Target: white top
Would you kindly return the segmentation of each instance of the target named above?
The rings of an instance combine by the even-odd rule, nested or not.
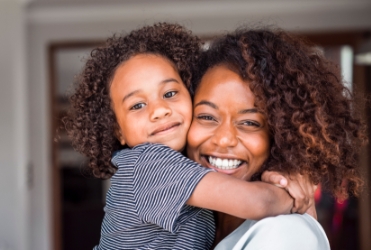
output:
[[[269,217],[259,221],[246,220],[244,223],[224,239],[216,246],[215,250],[225,250],[229,249],[238,250],[298,250],[329,250],[330,248],[329,242],[325,233],[322,227],[314,218],[307,214],[302,215],[296,214],[292,214],[290,215],[282,215],[274,217]]]

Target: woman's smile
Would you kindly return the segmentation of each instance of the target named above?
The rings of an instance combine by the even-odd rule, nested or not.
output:
[[[252,175],[258,172],[268,157],[269,153],[270,143],[269,135],[265,116],[257,110],[254,104],[255,98],[249,87],[249,83],[240,78],[238,74],[225,66],[221,65],[209,69],[203,77],[196,92],[194,99],[194,117],[188,135],[188,142],[187,153],[189,157],[204,166],[215,170],[222,173],[228,174],[241,179],[250,180]]]
[[[232,174],[241,167],[245,164],[247,163],[247,161],[235,156],[229,155],[220,155],[222,154],[216,155],[215,152],[212,154],[202,154],[198,157],[197,157],[200,164],[206,167],[214,169],[218,172],[220,172],[228,174]]]
[[[243,161],[235,159],[229,159],[210,156],[208,158],[208,162],[213,166],[219,169],[230,170],[235,169],[240,166]]]

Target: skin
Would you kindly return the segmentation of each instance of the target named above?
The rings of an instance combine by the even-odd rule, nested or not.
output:
[[[119,129],[115,132],[122,145],[132,147],[145,142],[160,143],[168,146],[175,150],[180,151],[184,148],[187,134],[192,120],[192,105],[190,96],[173,64],[165,58],[157,55],[149,54],[139,54],[131,58],[119,66],[114,74],[110,89],[110,95],[112,102],[112,108],[116,116]],[[187,203],[190,205],[226,213],[242,218],[257,219],[290,212],[293,202],[292,198],[283,190],[272,185],[264,183],[249,183],[221,173],[212,172],[205,175],[195,188]]]
[[[258,112],[254,105],[255,98],[249,87],[248,82],[244,82],[239,75],[230,70],[224,66],[219,66],[209,69],[203,77],[194,99],[194,119],[188,134],[188,156],[192,159],[200,163],[204,166],[214,169],[219,172],[233,176],[243,180],[250,180],[252,175],[258,171],[269,155],[269,150],[270,146],[268,129],[264,115]],[[226,170],[218,168],[209,162],[208,157],[210,156],[225,159],[236,159],[243,162],[236,168]]]
[[[152,142],[164,144],[180,152],[184,148],[187,132],[191,122],[192,116],[192,105],[190,95],[173,64],[168,60],[160,56],[148,54],[140,54],[133,57],[119,66],[115,73],[111,84],[110,95],[112,102],[113,112],[114,110],[119,127],[117,135],[122,145],[126,144],[130,147],[146,142]]]

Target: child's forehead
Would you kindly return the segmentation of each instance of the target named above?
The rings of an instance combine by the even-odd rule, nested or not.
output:
[[[178,72],[171,61],[161,56],[152,54],[140,54],[132,57],[128,60],[118,67],[113,76],[111,85],[111,89],[124,88],[128,89],[137,88],[136,86],[141,85],[143,87],[148,87],[155,84],[157,85],[163,83],[172,82],[181,84],[185,85],[184,84]]]
[[[178,70],[174,64],[167,58],[163,56],[154,54],[138,54],[131,57],[127,60],[119,65],[114,75],[115,75],[121,72],[125,74],[130,75],[137,73],[138,71],[144,73],[152,71],[160,71],[165,74],[175,74],[180,77]]]
[[[162,55],[151,53],[138,53],[140,54],[135,54],[131,56],[126,60],[118,64],[112,73],[109,83],[111,87],[113,80],[119,76],[122,77],[128,75],[136,74],[139,70],[143,72],[158,69],[156,70],[161,70],[169,72],[173,72],[180,77],[178,69],[172,61],[166,57]]]
[[[178,69],[174,62],[171,59],[164,55],[157,53],[138,53],[131,56],[125,61],[120,63],[118,67],[118,68],[128,64],[135,64],[135,63],[139,64],[138,66],[143,63],[148,62],[153,63],[157,63],[161,62],[164,65],[166,65],[172,68],[178,73]]]

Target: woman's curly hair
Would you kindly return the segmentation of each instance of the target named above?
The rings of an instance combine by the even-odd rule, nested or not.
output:
[[[116,70],[120,64],[128,60],[133,56],[139,54],[155,54],[167,58],[175,65],[182,80],[189,90],[191,89],[192,68],[199,58],[200,50],[200,40],[189,31],[177,24],[158,23],[154,25],[145,27],[135,30],[124,36],[117,36],[115,35],[107,40],[104,46],[94,49],[82,72],[78,77],[76,90],[70,98],[71,107],[68,112],[66,117],[63,118],[64,125],[75,149],[89,158],[88,165],[94,176],[105,179],[110,177],[115,173],[116,169],[111,163],[111,157],[113,152],[123,147],[115,136],[115,132],[118,126],[116,120],[115,115],[111,107],[111,102],[109,94],[111,81]]]
[[[266,116],[271,136],[271,154],[262,168],[260,173],[266,170],[273,170],[291,173],[308,174],[313,183],[320,183],[339,197],[347,197],[348,193],[357,195],[361,189],[363,183],[358,171],[357,153],[361,145],[367,141],[364,123],[357,112],[352,94],[343,84],[339,68],[319,54],[317,50],[300,39],[292,36],[280,30],[258,29],[240,29],[235,32],[224,36],[215,41],[208,50],[204,52],[196,69],[196,83],[198,83],[209,68],[218,65],[225,65],[238,73],[245,80],[249,82],[249,86],[255,95],[255,106]]]

